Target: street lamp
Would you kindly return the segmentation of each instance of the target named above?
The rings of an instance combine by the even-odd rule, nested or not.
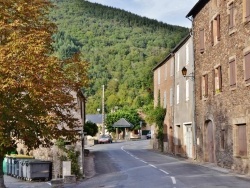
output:
[[[187,77],[187,68],[184,66],[182,69],[182,75],[186,78],[191,78],[189,79],[194,80],[195,76],[194,78],[194,74],[192,71]]]

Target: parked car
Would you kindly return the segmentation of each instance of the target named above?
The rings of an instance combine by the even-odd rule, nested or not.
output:
[[[112,143],[112,137],[109,135],[100,135],[102,136],[98,139],[98,143],[100,144],[105,143]]]
[[[146,136],[147,139],[151,139],[151,132],[150,130]]]

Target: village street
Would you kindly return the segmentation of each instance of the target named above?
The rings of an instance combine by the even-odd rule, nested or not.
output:
[[[215,187],[224,188],[249,188],[250,182],[250,176],[242,176],[235,174],[224,168],[220,168],[215,165],[207,163],[200,164],[193,161],[178,157],[163,154],[149,149],[149,140],[142,140],[140,141],[124,141],[116,143],[94,145],[93,147],[89,147],[90,152],[90,156],[86,158],[86,179],[75,184],[64,184],[63,188],[71,188],[75,187],[79,188],[83,187],[92,188],[104,187],[109,188],[143,188],[154,187],[159,188],[163,187],[168,188],[211,188]],[[28,188],[39,187],[43,188],[50,187],[50,182],[28,182],[5,176],[6,184],[8,188]]]
[[[149,149],[149,140],[144,140],[140,141],[135,141],[121,142],[109,144],[105,144],[95,145],[89,149],[94,157],[95,164],[95,176],[75,186],[76,187],[82,187],[95,188],[99,187],[120,188],[143,188],[147,187],[184,188],[194,187],[201,188],[208,188],[217,187],[224,188],[229,187],[238,188],[249,188],[250,180],[247,176],[237,176],[226,169],[217,167],[211,164],[198,164],[188,160],[165,155],[161,153],[156,152]]]

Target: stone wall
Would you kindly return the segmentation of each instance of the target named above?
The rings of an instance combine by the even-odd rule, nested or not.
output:
[[[242,8],[243,6],[242,0],[235,0],[235,26],[233,30],[229,30],[228,19],[228,5],[229,1],[220,0],[218,6],[212,6],[211,1],[208,2],[198,13],[194,18],[193,24],[194,44],[195,59],[196,111],[197,137],[197,153],[198,161],[209,161],[209,156],[214,155],[214,162],[223,167],[228,168],[244,173],[249,173],[250,153],[249,133],[250,129],[250,113],[249,109],[250,103],[249,96],[250,90],[250,86],[245,83],[244,78],[244,50],[250,47],[250,23],[243,22]],[[237,148],[235,141],[237,138],[235,130],[236,125],[235,120],[240,118],[245,120],[239,123],[245,123],[247,128],[247,149],[248,153],[246,157],[241,157],[234,155]],[[211,34],[211,21],[219,14],[220,16],[220,30],[221,36],[220,41],[216,42],[212,45]],[[212,72],[217,66],[221,66],[222,78],[222,91],[214,94],[213,91],[213,76]],[[234,88],[230,87],[229,80],[229,58],[235,58],[236,62],[236,87]],[[201,76],[207,74],[208,74],[208,96],[205,98],[200,98],[201,94]],[[208,135],[206,134],[209,123],[212,123],[213,129],[213,149],[212,154],[208,150],[210,147],[207,141]],[[202,28],[205,32],[205,48],[204,53],[200,53],[200,44],[199,33]],[[222,146],[222,130],[226,134],[224,139],[225,143],[224,148]]]

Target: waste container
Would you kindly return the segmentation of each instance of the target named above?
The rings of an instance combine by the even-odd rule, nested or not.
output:
[[[19,175],[19,160],[25,159],[26,160],[30,160],[35,158],[33,156],[21,155],[15,155],[17,154],[13,155],[10,156],[11,160],[11,171],[10,175],[16,177],[20,176]]]
[[[19,160],[18,164],[19,162],[19,170],[17,178],[23,179],[24,178],[23,175],[23,167],[25,160],[21,159],[22,160]]]
[[[33,160],[26,162],[26,180],[30,181],[35,180],[44,180],[46,181],[51,180],[52,176],[52,162],[50,161],[46,161]]]
[[[19,164],[19,160],[22,159],[26,159],[26,160],[30,159],[34,159],[34,157],[33,156],[23,155],[12,154],[10,155],[6,155],[7,163],[7,175],[10,175],[16,177],[19,175],[19,168],[20,168]]]
[[[27,179],[27,175],[28,167],[29,166],[28,163],[32,161],[41,161],[37,159],[24,159],[19,161],[21,161],[21,169],[19,171],[19,175],[22,175],[20,177],[21,179],[25,179],[26,180]],[[19,166],[20,168],[20,164],[19,162]]]
[[[8,165],[7,164],[7,157],[5,157],[3,161],[3,172],[6,176],[8,170],[7,169]]]
[[[7,163],[7,175],[11,175],[12,173],[12,157],[10,155],[6,155]]]

